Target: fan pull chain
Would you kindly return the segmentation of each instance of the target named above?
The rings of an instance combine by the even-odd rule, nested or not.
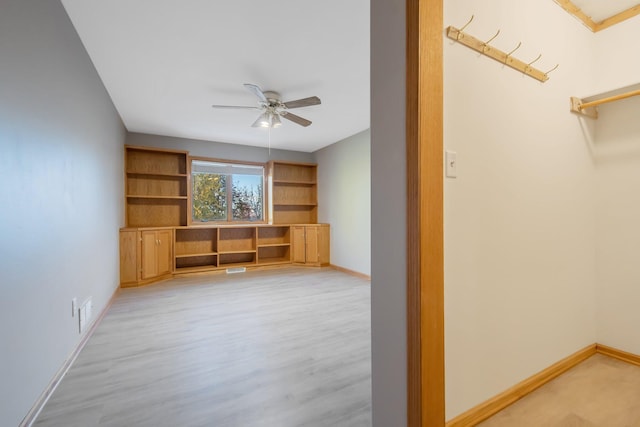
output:
[[[268,130],[268,156],[270,159],[270,154],[271,136],[271,127],[269,127]]]

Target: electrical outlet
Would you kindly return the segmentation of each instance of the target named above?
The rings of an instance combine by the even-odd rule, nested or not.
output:
[[[92,306],[93,308],[92,302],[92,298],[90,297],[85,301],[86,313],[86,321],[88,322],[91,320],[92,316]]]
[[[83,333],[85,326],[86,328],[86,308],[85,306],[78,308],[79,333]]]
[[[83,302],[82,306],[78,309],[79,327],[79,333],[82,333],[90,323],[90,321],[92,314],[92,298],[90,297]]]

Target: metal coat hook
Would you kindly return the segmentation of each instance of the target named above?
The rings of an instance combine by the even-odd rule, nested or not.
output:
[[[558,65],[545,73],[541,70],[534,67],[534,64],[542,58],[542,53],[530,62],[526,62],[514,56],[514,53],[520,49],[523,44],[521,40],[508,53],[491,44],[501,33],[500,29],[490,38],[486,40],[479,39],[468,33],[462,32],[473,22],[475,15],[471,15],[470,19],[459,29],[453,26],[447,27],[446,34],[448,38],[498,62],[502,64],[539,81],[544,82],[548,80],[548,74],[558,68]]]
[[[531,65],[538,61],[542,56],[542,54],[539,54],[537,58],[532,61],[533,62],[528,63],[525,69],[525,72],[531,68]]]
[[[490,46],[488,46],[489,43],[495,39],[499,35],[501,30],[498,30],[496,34],[490,39],[483,44],[483,52],[484,52],[486,48],[486,50],[490,50]]]
[[[531,62],[526,65],[530,66],[534,63],[536,62],[541,58],[542,54],[539,54],[538,57]]]
[[[545,75],[547,75],[558,68],[559,66],[559,64],[558,64],[550,70],[545,73]]]
[[[513,50],[506,54],[505,61],[505,65],[511,55],[521,47],[522,43],[523,42],[519,42],[518,44]]]
[[[460,28],[457,38],[458,41],[461,37],[463,37],[462,33],[465,28],[473,21],[474,17],[474,15],[472,15],[468,22],[461,28]]]

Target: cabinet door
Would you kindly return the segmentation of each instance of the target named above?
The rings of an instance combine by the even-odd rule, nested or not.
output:
[[[305,246],[305,227],[301,226],[293,226],[291,227],[293,242],[293,257],[292,261],[295,263],[306,263]]]
[[[316,263],[319,261],[318,242],[318,227],[306,227],[305,234],[306,232],[306,263]]]
[[[120,231],[120,283],[135,283],[137,280],[138,267],[137,258],[137,254],[138,240],[136,231]]]
[[[157,243],[157,236],[155,231],[142,231],[141,236],[142,240],[141,245],[141,267],[142,271],[141,278],[143,280],[155,277],[159,274],[158,270]]]
[[[161,275],[170,273],[171,269],[172,260],[171,255],[171,245],[172,235],[171,230],[161,230],[156,232],[157,242],[158,240],[157,253],[157,274]]]
[[[326,226],[316,227],[317,232],[318,262],[323,265],[326,265],[330,263],[330,227]]]

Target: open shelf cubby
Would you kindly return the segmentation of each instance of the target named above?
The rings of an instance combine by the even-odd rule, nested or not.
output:
[[[245,266],[249,264],[256,264],[256,251],[251,251],[253,252],[223,253],[219,255],[219,267],[227,268],[239,266]]]
[[[297,183],[316,184],[316,170],[317,166],[314,164],[280,162],[275,161],[272,164],[272,178],[274,182],[287,183]]]
[[[259,265],[268,264],[291,263],[291,254],[289,245],[282,245],[280,246],[274,246],[258,247],[258,253],[257,260]]]
[[[218,245],[218,252],[222,253],[225,252],[231,253],[238,252],[250,252],[256,250],[256,227],[240,227],[238,228],[219,228]]]
[[[314,205],[278,205],[274,204],[273,209],[273,222],[277,224],[312,224],[317,223],[317,207]]]
[[[175,234],[175,256],[177,257],[195,255],[213,255],[217,253],[217,246],[218,228],[177,228]]]
[[[273,245],[277,245],[290,244],[290,226],[271,226],[267,227],[258,227],[258,247],[262,246]]]
[[[201,271],[207,271],[212,269],[217,268],[218,262],[218,255],[200,255],[202,256],[177,257],[175,261],[175,269],[176,273],[196,272]]]
[[[159,175],[127,174],[126,191],[127,196],[154,196],[177,197],[187,197],[187,185],[186,176]]]
[[[317,205],[316,185],[292,185],[288,184],[280,185],[274,184],[273,189],[273,201],[274,205]]]
[[[185,225],[187,216],[187,199],[159,198],[134,198],[127,198],[126,208],[127,224],[130,227],[145,227],[168,226]]]
[[[186,177],[187,171],[187,152],[155,149],[149,149],[141,147],[136,147],[126,146],[126,173],[131,174],[166,175],[180,175]]]

